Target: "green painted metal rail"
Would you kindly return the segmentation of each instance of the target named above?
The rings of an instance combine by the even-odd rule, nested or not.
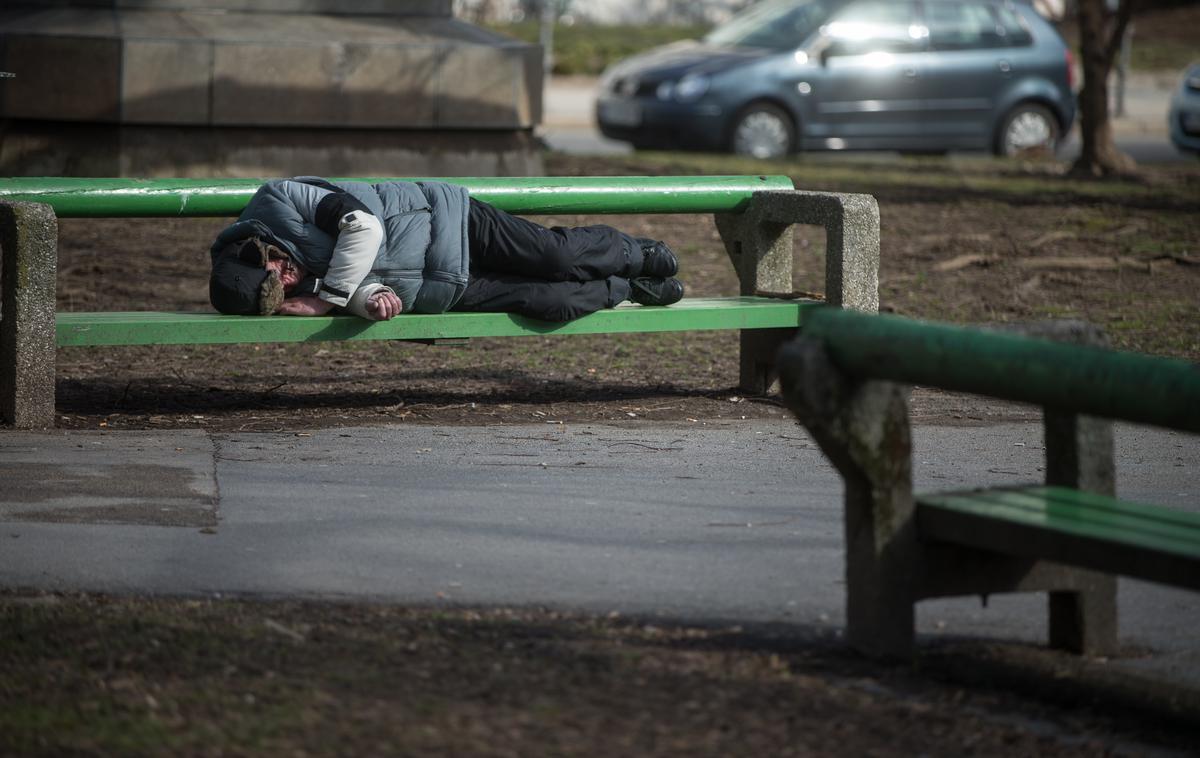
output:
[[[1058,409],[1200,433],[1200,365],[1181,360],[1050,341],[1018,335],[923,322],[893,316],[873,315],[823,307],[805,317],[804,334],[823,338],[835,363],[850,375],[930,386],[1038,404]]]
[[[1036,486],[921,495],[917,497],[917,525],[922,539],[940,539],[1007,554],[1050,559],[1091,568],[1200,589],[1200,515],[1149,504],[1121,501],[1107,496],[1065,488]]]
[[[530,214],[594,213],[707,213],[740,212],[746,207],[755,191],[794,189],[787,176],[723,176],[689,177],[649,177],[453,177],[428,179],[465,185],[476,198],[513,213]],[[180,179],[62,178],[0,178],[0,200],[48,203],[59,217],[205,217],[238,215],[264,179]],[[368,178],[355,181],[380,182],[388,179]]]
[[[193,312],[61,312],[55,321],[58,346],[296,342],[332,340],[419,340],[485,337],[737,329],[799,328],[806,313],[819,306],[816,302],[747,297],[687,299],[668,307],[619,306],[564,323],[546,322],[505,313],[448,313],[432,315],[407,314],[385,322],[371,322],[356,317],[232,316]]]

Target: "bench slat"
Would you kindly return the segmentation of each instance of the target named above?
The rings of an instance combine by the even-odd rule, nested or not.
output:
[[[917,529],[922,539],[933,539],[1014,555],[1039,558],[1176,585],[1200,589],[1200,515],[1078,491],[1067,488],[1038,486],[923,495],[917,497]]]
[[[798,328],[802,322],[804,312],[819,305],[816,301],[743,296],[727,298],[690,298],[668,307],[649,307],[627,304],[563,323],[542,321],[504,313],[407,314],[385,322],[371,322],[355,317],[234,316],[197,312],[61,312],[56,315],[57,346],[137,345],[142,344],[198,344],[343,340],[417,340],[557,334],[561,335],[730,329]]]
[[[1170,540],[1191,530],[1200,536],[1200,516],[1147,504],[1135,504],[1096,494],[1058,487],[1034,487],[1017,489],[989,490],[988,497],[992,504],[1025,512],[1032,516],[1069,525],[1076,524],[1108,530],[1118,530],[1150,537],[1157,536]]]

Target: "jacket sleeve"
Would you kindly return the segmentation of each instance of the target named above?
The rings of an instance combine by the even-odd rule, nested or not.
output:
[[[383,228],[378,218],[363,209],[345,214],[338,221],[337,241],[325,276],[322,281],[318,297],[337,306],[346,306],[372,267],[379,249],[384,239]]]
[[[373,295],[382,291],[388,291],[395,294],[394,290],[380,283],[369,283],[361,286],[354,292],[344,310],[351,314],[365,319],[372,320],[372,318],[366,309],[367,300]]]
[[[327,182],[317,183],[306,181],[284,180],[282,189],[305,222],[317,227],[336,240],[325,275],[320,281],[318,297],[337,306],[344,307],[370,271],[384,239],[383,224],[367,207],[351,194]]]

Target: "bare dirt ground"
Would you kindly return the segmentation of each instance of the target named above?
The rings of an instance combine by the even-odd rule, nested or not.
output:
[[[128,600],[94,596],[0,593],[0,661],[0,756],[106,755],[791,756],[824,755],[1034,756],[1185,755],[1200,743],[1186,705],[1123,686],[1079,661],[1027,647],[944,641],[910,665],[884,665],[852,656],[833,637],[791,628],[680,625],[612,617],[600,618],[534,609],[415,609],[381,605],[189,599]]]
[[[786,413],[776,398],[746,398],[737,389],[737,334],[718,333],[482,339],[454,348],[394,343],[61,349],[58,358],[58,426],[65,428],[197,427],[232,430],[262,430],[383,422],[462,424],[587,420],[625,423],[774,417]],[[973,161],[869,161],[838,163],[799,160],[782,166],[801,188],[872,192],[879,199],[882,219],[881,302],[885,312],[966,323],[1007,323],[1053,318],[1085,318],[1106,327],[1116,347],[1200,359],[1200,227],[1194,221],[1200,202],[1200,170],[1148,170],[1142,182],[1100,185],[1064,181],[1049,166]],[[106,220],[64,220],[61,224],[59,310],[206,310],[207,245],[227,220]],[[735,295],[737,282],[710,216],[571,216],[538,219],[547,224],[609,223],[636,234],[663,238],[678,251],[689,296]],[[550,158],[550,171],[557,174],[750,173],[762,166],[723,158],[682,158],[665,154],[616,159]],[[918,389],[913,402],[918,419],[936,423],[977,423],[1032,416],[1032,409]],[[824,239],[820,228],[799,227],[796,236],[794,289],[812,293],[822,290]]]

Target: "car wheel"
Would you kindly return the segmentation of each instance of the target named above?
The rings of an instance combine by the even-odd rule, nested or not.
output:
[[[1053,114],[1044,106],[1028,103],[1017,106],[1005,116],[998,131],[995,147],[996,155],[1012,157],[1030,153],[1046,153],[1052,156],[1057,148],[1060,136],[1059,123]]]
[[[792,152],[795,139],[795,127],[789,115],[780,108],[768,103],[756,103],[741,111],[734,121],[731,133],[730,147],[733,153],[761,159],[770,159],[781,158]]]

